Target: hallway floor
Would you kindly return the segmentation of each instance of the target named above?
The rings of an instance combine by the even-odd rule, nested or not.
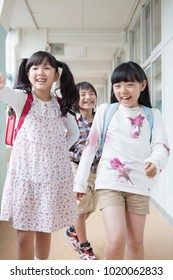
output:
[[[151,204],[150,209],[150,215],[148,215],[145,230],[145,260],[173,260],[173,225],[168,222],[158,211],[155,206]],[[95,253],[98,259],[103,259],[104,241],[105,239],[101,213],[98,209],[87,221],[87,226],[88,238],[92,245]],[[66,238],[64,234],[65,230],[64,228],[58,232],[52,234],[52,239],[51,250],[49,259],[54,260],[80,260],[76,252],[71,247],[70,242]],[[15,245],[16,231],[12,229],[8,222],[0,222],[0,260],[15,260],[16,252]]]

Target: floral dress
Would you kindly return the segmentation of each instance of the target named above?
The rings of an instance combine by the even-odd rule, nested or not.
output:
[[[11,221],[12,226],[16,229],[20,230],[29,231],[52,232],[64,227],[72,224],[76,217],[76,203],[72,189],[73,178],[70,165],[69,154],[66,141],[63,121],[58,103],[55,97],[52,97],[51,101],[43,102],[35,96],[30,110],[24,121],[22,128],[19,131],[12,150],[10,163],[4,187],[1,208],[1,220]]]

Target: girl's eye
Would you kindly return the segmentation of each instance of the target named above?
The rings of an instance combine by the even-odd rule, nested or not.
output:
[[[89,95],[91,96],[95,96],[95,93],[94,92],[90,92]]]
[[[116,84],[112,86],[116,89],[117,89],[121,86],[117,84]]]
[[[133,85],[133,83],[128,83],[127,86],[132,87]]]

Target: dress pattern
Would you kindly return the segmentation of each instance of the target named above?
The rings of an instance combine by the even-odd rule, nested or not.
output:
[[[11,221],[12,226],[16,229],[30,231],[52,232],[73,224],[76,218],[76,203],[72,189],[73,178],[65,135],[64,125],[59,106],[56,98],[52,96],[51,101],[45,102],[41,101],[34,94],[34,100],[30,110],[24,121],[23,125],[17,136],[12,150],[10,163],[4,187],[1,209],[1,220]]]

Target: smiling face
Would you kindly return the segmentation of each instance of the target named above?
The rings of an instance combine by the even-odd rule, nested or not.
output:
[[[49,63],[47,59],[45,58],[40,65],[32,65],[29,70],[28,75],[28,77],[36,94],[40,93],[49,94],[53,83],[54,82],[58,79],[59,74],[56,71]]]
[[[141,83],[139,83],[135,81],[131,81],[125,82],[123,81],[116,83],[113,84],[113,91],[115,95],[115,96],[119,102],[121,104],[126,107],[130,108],[139,106],[138,100],[141,92],[142,91],[145,89],[146,85],[146,80],[145,80]]]
[[[97,100],[97,98],[95,92],[90,88],[86,88],[84,89],[80,89],[79,92],[80,98],[79,102],[79,106],[81,111],[91,111],[95,108]]]

